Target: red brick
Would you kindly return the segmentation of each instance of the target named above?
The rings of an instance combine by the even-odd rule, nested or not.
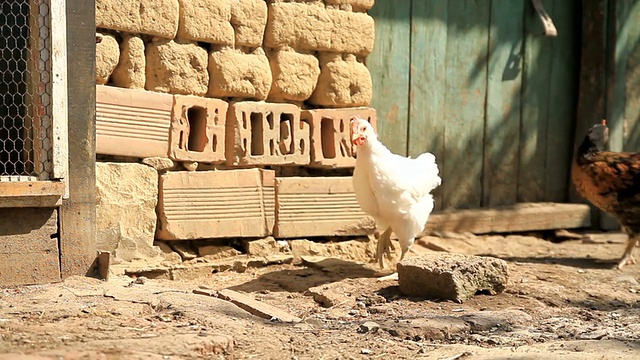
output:
[[[305,165],[309,163],[310,156],[309,135],[309,125],[300,119],[300,109],[297,105],[288,104],[257,102],[238,102],[230,104],[227,117],[226,130],[227,139],[226,146],[226,157],[229,165]]]
[[[181,161],[194,161],[206,163],[220,163],[225,161],[225,127],[228,105],[224,100],[206,98],[194,96],[175,95],[172,118],[170,142],[171,146],[169,155],[171,159]]]
[[[356,200],[351,177],[285,177],[276,179],[276,225],[274,229],[274,236],[280,238],[296,238],[314,236],[345,236],[362,235],[372,232],[375,227],[374,221],[362,211]]]
[[[272,235],[273,215],[267,213],[265,204],[275,203],[274,194],[269,188],[273,188],[273,183],[263,186],[263,182],[274,178],[273,170],[251,169],[239,169],[241,170],[182,172],[168,172],[160,176],[159,187],[157,240],[180,240],[237,237],[262,237]]]
[[[169,150],[169,133],[173,103],[173,96],[166,94],[134,89],[127,89],[98,85],[96,89],[96,153],[101,154],[144,158],[149,157],[167,157]]]
[[[355,166],[355,159],[353,156],[353,150],[350,138],[350,128],[349,124],[352,117],[356,115],[369,121],[376,130],[377,118],[375,109],[366,107],[358,107],[356,108],[329,109],[304,110],[301,114],[302,121],[309,123],[311,130],[311,160],[310,165],[314,167],[329,168],[346,168]]]

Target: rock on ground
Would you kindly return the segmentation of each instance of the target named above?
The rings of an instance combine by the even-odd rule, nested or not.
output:
[[[291,253],[288,243],[285,242],[284,245],[277,242],[273,237],[270,236],[262,239],[248,240],[243,240],[242,245],[245,251],[245,253],[251,256],[263,256],[265,257],[282,253]]]
[[[495,258],[444,253],[434,253],[415,258],[405,259],[397,265],[400,289],[405,295],[422,297],[430,299],[453,300],[459,302],[463,302],[479,292],[484,291],[494,295],[505,290],[509,277],[508,264],[503,260]]]
[[[304,239],[298,239],[289,241],[290,248],[295,258],[300,258],[304,256],[337,257],[348,260],[367,262],[374,258],[375,248],[373,242],[369,241],[351,240],[338,242],[324,243],[315,242]]]

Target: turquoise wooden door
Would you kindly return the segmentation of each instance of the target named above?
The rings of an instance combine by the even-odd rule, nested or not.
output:
[[[578,84],[580,37],[580,1],[548,0],[542,1],[558,30],[558,37],[544,37],[542,28],[530,2],[525,0],[400,0],[396,1],[377,1],[371,12],[376,21],[376,43],[374,51],[367,60],[374,82],[374,97],[371,105],[378,110],[378,121],[381,140],[394,152],[414,156],[426,151],[436,154],[443,182],[436,195],[438,209],[482,207],[513,204],[517,202],[566,201],[568,189]]]

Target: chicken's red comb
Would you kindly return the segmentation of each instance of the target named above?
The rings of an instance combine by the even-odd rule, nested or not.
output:
[[[606,126],[606,119],[602,119],[601,125],[602,124],[604,126]]]

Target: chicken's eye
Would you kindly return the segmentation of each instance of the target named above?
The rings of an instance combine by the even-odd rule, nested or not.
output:
[[[366,127],[364,126],[363,125],[360,129],[360,131],[364,132],[365,130],[366,132]]]

